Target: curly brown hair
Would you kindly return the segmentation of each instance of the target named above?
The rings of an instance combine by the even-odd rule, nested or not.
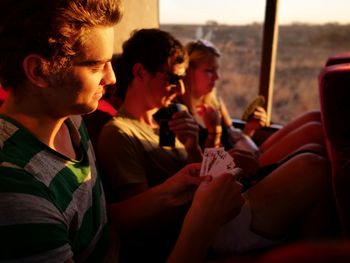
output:
[[[121,16],[120,0],[114,0],[19,0],[15,1],[11,0],[1,0],[0,5],[0,9],[2,13],[0,17],[0,83],[5,87],[17,88],[26,78],[22,66],[22,62],[27,55],[33,53],[41,55],[48,61],[50,70],[56,72],[70,66],[73,58],[79,50],[84,42],[84,37],[91,28],[98,26],[114,26],[119,20]]]

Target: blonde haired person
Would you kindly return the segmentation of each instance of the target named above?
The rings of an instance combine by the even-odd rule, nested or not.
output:
[[[234,149],[247,151],[258,157],[259,167],[262,167],[282,161],[287,157],[296,152],[306,150],[323,154],[325,152],[324,145],[324,138],[319,111],[308,112],[286,124],[283,128],[276,132],[258,147],[254,143],[251,138],[257,130],[266,125],[266,111],[261,107],[257,107],[248,120],[242,131],[233,127],[232,120],[222,99],[216,95],[216,82],[219,78],[220,59],[221,53],[211,42],[204,40],[189,42],[186,46],[189,57],[189,66],[186,72],[185,83],[185,94],[181,97],[181,101],[187,106],[201,127],[200,131],[201,147],[214,147],[222,145],[227,149]]]

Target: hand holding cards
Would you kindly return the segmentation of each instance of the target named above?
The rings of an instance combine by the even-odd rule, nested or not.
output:
[[[214,178],[224,173],[230,173],[234,174],[233,169],[234,171],[235,165],[233,158],[230,155],[230,154],[225,151],[223,147],[220,148],[205,148],[203,156],[203,159],[201,167],[200,176],[209,175],[210,175]]]

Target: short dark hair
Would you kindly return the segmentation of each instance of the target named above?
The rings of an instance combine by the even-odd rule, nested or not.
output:
[[[174,57],[174,64],[180,64],[187,61],[187,54],[182,44],[173,36],[168,32],[153,28],[150,29],[143,29],[134,31],[129,39],[123,43],[123,48],[121,60],[115,71],[117,79],[117,93],[120,98],[124,99],[127,87],[133,81],[133,74],[132,70],[134,65],[138,63],[142,64],[146,70],[153,74],[160,70],[162,66],[167,63],[169,57]]]
[[[23,60],[28,54],[33,53],[41,55],[49,61],[50,65],[50,70],[59,70],[70,65],[72,59],[76,54],[84,40],[85,32],[92,27],[97,26],[111,26],[117,23],[121,16],[120,4],[119,0],[15,0],[1,0],[0,5],[1,14],[0,17],[0,81],[4,87],[15,87],[25,80],[25,74],[22,67]]]

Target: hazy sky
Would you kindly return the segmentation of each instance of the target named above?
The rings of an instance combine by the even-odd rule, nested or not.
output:
[[[209,20],[214,20],[222,24],[248,24],[254,22],[263,22],[265,10],[265,0],[159,0],[160,12],[160,23],[204,23]],[[350,23],[350,0],[279,0],[279,20],[280,24],[286,24],[295,22],[318,23],[338,22],[339,23]]]

